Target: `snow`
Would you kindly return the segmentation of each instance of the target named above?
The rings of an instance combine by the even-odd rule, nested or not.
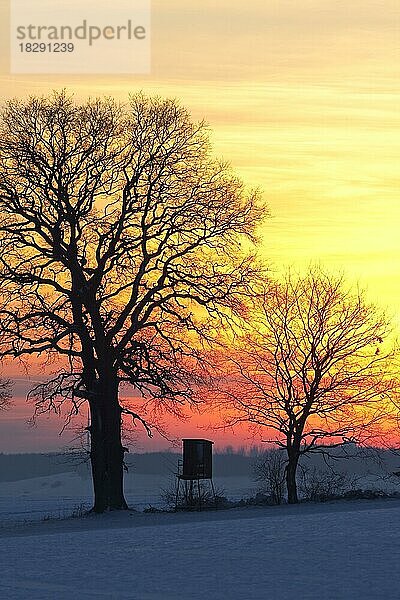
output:
[[[0,532],[2,575],[0,583],[0,597],[10,600],[85,599],[98,598],[140,600],[174,600],[178,599],[283,600],[297,598],[303,600],[398,599],[400,581],[398,532],[400,528],[400,500],[375,500],[246,509],[184,514],[148,514],[129,512],[58,521],[41,522],[17,527],[4,528]]]
[[[36,521],[48,518],[65,518],[71,515],[78,505],[84,504],[90,507],[91,493],[90,482],[83,480],[74,473],[65,473],[61,474],[12,482],[0,482],[0,524],[16,523]]]
[[[77,518],[65,518],[91,503],[91,480],[74,473],[63,473],[33,479],[0,483],[0,552],[2,567],[0,598],[10,600],[52,600],[100,598],[130,600],[287,600],[309,600],[398,599],[400,586],[399,559],[400,499],[360,500],[291,506],[239,508],[233,510],[186,513],[142,513],[144,507],[161,506],[160,489],[172,483],[164,476],[129,474],[125,483],[126,494],[132,510]],[[237,499],[254,494],[254,484],[246,477],[216,478],[216,487],[225,489],[228,497]]]
[[[72,472],[10,482],[0,482],[0,529],[3,523],[16,523],[38,521],[49,518],[65,518],[78,511],[83,507],[90,508],[92,501],[92,485],[89,478],[84,478]],[[169,487],[175,483],[170,476],[156,475],[128,474],[125,478],[125,492],[129,506],[136,510],[140,511],[151,506],[158,508],[165,507],[160,495],[161,490]],[[234,500],[250,496],[255,493],[255,486],[248,477],[221,477],[215,480],[216,489],[224,491],[228,496]]]

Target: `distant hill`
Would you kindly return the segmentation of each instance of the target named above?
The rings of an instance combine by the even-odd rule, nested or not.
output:
[[[14,481],[51,475],[68,472],[77,472],[84,477],[90,475],[86,457],[82,455],[42,454],[37,453],[21,454],[6,454],[0,453],[0,481]],[[140,474],[172,474],[176,472],[181,454],[169,452],[154,452],[156,453],[128,454],[126,460],[129,471]],[[251,475],[254,458],[234,453],[227,454],[214,454],[214,472],[216,476]]]
[[[46,476],[65,472],[76,471],[76,464],[69,463],[62,461],[60,456],[56,454],[41,454],[37,453],[21,454],[6,454],[0,453],[0,481],[16,481],[26,479]]]
[[[87,459],[87,455],[69,454],[42,454],[38,453],[20,454],[6,454],[0,453],[0,482],[15,481],[69,472],[76,472],[83,477],[89,477],[90,469]],[[362,452],[361,456],[353,456],[344,460],[335,460],[330,462],[336,469],[355,474],[365,474],[369,472],[377,472],[386,473],[400,470],[400,456],[385,450],[366,449]],[[171,452],[153,452],[155,453],[128,454],[126,458],[127,465],[130,472],[145,475],[166,475],[176,473],[180,454]],[[213,459],[213,470],[215,477],[232,476],[239,476],[252,477],[254,464],[257,456],[229,451],[228,453],[215,453]],[[314,455],[308,458],[303,458],[303,465],[307,467],[326,469],[324,458],[320,455]],[[338,458],[344,452],[339,449],[334,452]],[[350,453],[355,455],[357,449],[353,449]]]

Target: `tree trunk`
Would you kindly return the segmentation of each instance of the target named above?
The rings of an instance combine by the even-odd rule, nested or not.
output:
[[[298,453],[289,453],[288,456],[288,463],[286,469],[286,479],[288,498],[288,504],[294,504],[298,503],[298,497],[297,488],[296,475],[299,457]]]
[[[91,460],[94,495],[94,501],[93,512],[101,513],[107,510],[116,510],[127,509],[127,504],[124,497],[123,488],[123,469],[124,451],[121,440],[121,411],[118,401],[118,382],[103,380],[97,383],[97,391],[90,403],[91,415],[90,433],[91,437]]]

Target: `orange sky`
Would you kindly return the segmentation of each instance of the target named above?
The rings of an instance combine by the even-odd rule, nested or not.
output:
[[[190,0],[153,0],[152,53],[152,73],[149,77],[93,76],[9,76],[8,71],[7,1],[0,0],[0,17],[4,30],[0,39],[0,92],[2,98],[47,92],[54,88],[66,87],[79,96],[110,94],[122,100],[137,89],[180,98],[196,119],[205,117],[212,127],[215,152],[229,161],[249,185],[262,187],[273,217],[263,229],[263,253],[276,271],[289,264],[305,267],[310,261],[320,261],[331,268],[344,270],[348,277],[368,287],[370,297],[387,308],[400,324],[400,205],[398,201],[400,152],[399,135],[400,6],[397,0],[300,0],[253,0],[247,3],[237,0]],[[58,447],[61,441],[44,424],[40,426],[42,433],[26,433],[22,428],[27,408],[22,405],[17,412],[0,417],[0,451],[30,448]],[[200,435],[193,425],[185,425],[185,435]],[[242,444],[243,434],[235,437]]]

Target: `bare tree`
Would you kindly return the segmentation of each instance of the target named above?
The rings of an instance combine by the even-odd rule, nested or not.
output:
[[[285,495],[285,474],[287,461],[282,449],[278,448],[274,448],[259,456],[256,460],[254,466],[254,470],[255,480],[263,485],[263,492],[267,493],[271,498],[273,503],[278,505],[283,503]]]
[[[136,95],[125,108],[108,99],[92,100],[78,106],[66,93],[54,93],[51,97],[9,101],[3,109],[0,136],[0,256],[2,295],[0,335],[2,356],[24,357],[34,356],[55,365],[56,375],[30,392],[37,414],[51,410],[59,413],[67,400],[70,404],[70,415],[79,413],[83,403],[90,403],[91,462],[95,496],[94,511],[127,508],[123,493],[123,459],[125,449],[121,442],[121,421],[124,414],[142,422],[151,436],[151,428],[145,417],[149,402],[177,412],[181,403],[192,398],[188,370],[196,367],[197,351],[217,321],[232,318],[249,292],[249,283],[258,268],[251,253],[242,251],[241,242],[247,238],[247,249],[255,240],[255,228],[264,212],[256,192],[247,192],[227,166],[211,158],[208,130],[204,123],[192,123],[186,110],[175,101]],[[120,383],[131,386],[146,402],[141,413],[120,398]]]
[[[374,427],[393,412],[390,400],[398,389],[398,381],[389,374],[394,371],[390,361],[394,359],[393,353],[384,351],[384,341],[390,333],[388,321],[378,309],[366,302],[362,291],[349,289],[342,278],[325,274],[319,269],[313,269],[304,277],[295,277],[289,273],[283,283],[269,284],[268,290],[261,294],[260,302],[252,317],[252,330],[238,341],[236,350],[222,362],[223,374],[218,380],[218,401],[226,411],[226,421],[230,426],[243,421],[267,429],[272,439],[265,440],[284,448],[287,454],[286,481],[289,503],[298,502],[296,474],[300,456],[312,452],[326,452],[327,448],[350,442],[366,442]]]
[[[11,392],[11,380],[0,377],[0,410],[4,410],[10,407],[12,395]]]

